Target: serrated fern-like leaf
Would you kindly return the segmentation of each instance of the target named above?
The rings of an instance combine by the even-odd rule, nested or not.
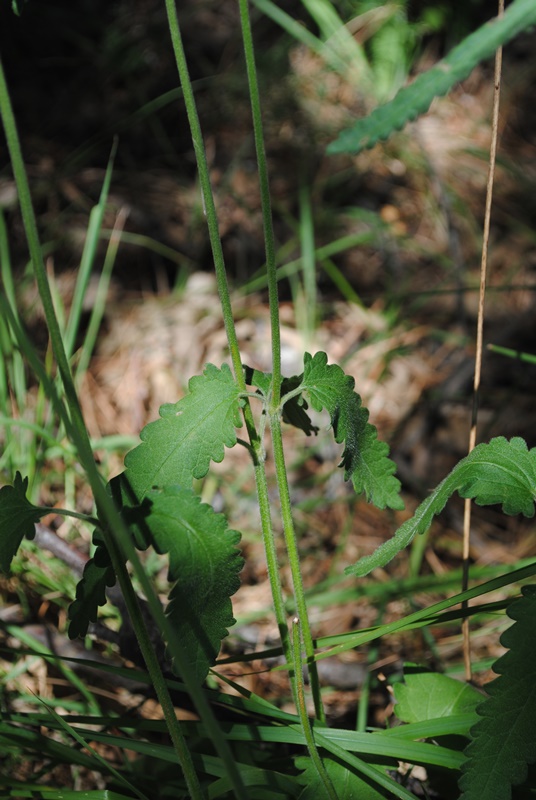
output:
[[[11,562],[19,547],[24,537],[31,539],[35,536],[35,525],[48,511],[36,507],[27,500],[26,493],[28,486],[28,478],[23,478],[18,471],[15,475],[13,485],[6,485],[0,488],[0,570],[6,573],[10,570]]]
[[[230,597],[239,589],[239,573],[244,562],[237,547],[240,537],[239,533],[228,528],[225,516],[214,512],[210,506],[202,503],[190,488],[167,486],[161,490],[149,492],[143,508],[129,510],[131,527],[141,526],[142,532],[139,538],[159,552],[169,554],[168,580],[173,584],[166,611],[185,654],[200,682],[204,680],[220,649],[220,643],[234,622]]]
[[[502,504],[504,513],[511,515],[520,513],[527,517],[534,516],[534,502],[536,498],[536,447],[529,451],[523,439],[515,437],[509,441],[502,437],[498,437],[485,444],[480,444],[465,458],[460,461],[451,472],[427,498],[418,507],[413,517],[405,522],[396,532],[392,538],[384,543],[372,554],[361,559],[354,565],[345,569],[346,573],[358,576],[366,575],[375,568],[384,566],[396,555],[409,544],[416,534],[426,532],[432,523],[433,517],[441,512],[450,496],[456,491],[464,498],[472,498],[479,505]]]
[[[142,443],[127,454],[125,460],[126,472],[115,481],[121,483],[122,504],[133,505],[140,503],[151,489],[175,484],[191,486],[193,478],[200,478],[206,475],[211,460],[218,462],[223,460],[225,447],[233,447],[237,442],[236,428],[241,426],[240,409],[240,391],[234,380],[230,369],[226,364],[220,369],[208,363],[202,375],[193,377],[189,382],[189,393],[175,404],[167,404],[160,408],[160,419],[148,424],[141,432]],[[117,498],[117,488],[112,481],[112,491]]]
[[[397,466],[388,457],[389,449],[387,444],[378,440],[376,428],[368,423],[369,411],[361,405],[361,398],[354,390],[355,380],[336,365],[327,365],[327,355],[319,351],[313,358],[308,352],[304,356],[304,372],[302,378],[303,391],[313,408],[318,411],[325,409],[329,413],[336,442],[345,444],[341,464],[345,471],[345,480],[351,479],[356,493],[365,493],[367,499],[379,508],[389,507],[395,509],[403,509],[403,502],[400,496],[400,482],[393,476]]]
[[[527,766],[536,760],[536,586],[527,586],[522,589],[522,598],[511,605],[507,613],[516,623],[501,636],[501,643],[510,650],[498,660],[492,668],[500,676],[486,687],[489,696],[476,710],[481,718],[471,730],[472,739],[465,751],[467,759],[462,768],[463,774],[459,783],[462,794],[460,800],[510,800],[512,793],[511,787],[524,783],[527,775]]]
[[[327,148],[328,154],[347,153],[356,153],[373,146],[380,140],[388,138],[393,132],[400,129],[409,121],[426,112],[434,98],[445,94],[458,82],[466,78],[477,64],[493,55],[498,48],[532,25],[536,24],[536,5],[533,0],[515,0],[508,7],[504,15],[487,23],[465,39],[444,59],[428,71],[418,76],[411,85],[400,90],[393,100],[377,109],[350,128],[344,131]]]

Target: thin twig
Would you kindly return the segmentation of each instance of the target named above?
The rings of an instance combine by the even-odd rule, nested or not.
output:
[[[475,365],[471,426],[468,449],[469,453],[473,450],[476,444],[476,437],[482,364],[484,309],[487,274],[487,259],[489,247],[490,224],[498,135],[499,108],[502,66],[502,46],[496,50],[494,78],[494,91],[492,117],[492,132],[487,187],[481,262]],[[468,588],[469,574],[471,507],[471,499],[466,499],[464,509],[463,552],[463,563],[462,592]],[[464,664],[466,680],[471,680],[472,674],[470,644],[469,617],[465,617],[462,626]],[[502,16],[504,12],[504,0],[499,0],[498,17]],[[467,602],[462,605],[467,606]]]

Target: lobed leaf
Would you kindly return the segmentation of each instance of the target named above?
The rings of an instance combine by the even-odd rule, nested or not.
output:
[[[0,488],[0,569],[5,573],[9,572],[11,562],[17,551],[24,537],[31,539],[35,536],[35,525],[44,515],[48,513],[48,509],[40,509],[30,503],[26,497],[26,492],[28,488],[28,478],[23,479],[20,473],[16,472],[13,485],[6,485]]]
[[[89,624],[96,621],[98,617],[98,608],[106,603],[106,589],[116,584],[116,578],[107,549],[101,537],[100,531],[96,530],[93,536],[93,542],[97,547],[93,556],[87,563],[82,576],[76,587],[76,598],[69,607],[68,612],[69,623],[68,632],[69,639],[74,639],[80,636],[84,636],[88,633]]]
[[[439,485],[418,507],[413,517],[405,522],[396,532],[392,538],[381,545],[374,553],[359,560],[356,564],[346,568],[345,573],[360,576],[366,575],[375,568],[384,566],[396,555],[409,544],[417,533],[425,533],[431,525],[434,516],[441,512],[451,495],[456,491],[464,498],[472,498],[479,505],[501,504],[504,512],[510,515],[521,513],[528,518],[534,516],[534,503],[536,496],[536,447],[529,451],[523,439],[515,437],[509,441],[502,437],[498,437],[485,444],[480,444],[465,458],[461,460]]]
[[[234,624],[230,597],[240,588],[239,573],[243,565],[243,560],[237,547],[240,537],[239,532],[228,529],[225,517],[214,512],[211,506],[202,503],[190,488],[167,486],[162,489],[149,492],[143,508],[130,510],[132,528],[141,527],[141,537],[147,546],[152,546],[158,553],[169,553],[168,580],[173,584],[166,612],[184,652],[200,682],[204,680],[219,652],[221,640],[228,634],[228,628]]]
[[[366,117],[357,121],[352,127],[344,131],[327,148],[328,154],[349,153],[356,154],[365,149],[373,146],[380,140],[388,138],[392,133],[400,129],[409,121],[426,112],[435,97],[444,95],[458,82],[466,78],[477,64],[493,55],[498,48],[536,23],[536,5],[533,0],[515,0],[508,7],[504,15],[489,22],[467,37],[433,68],[418,76],[412,84],[400,90],[390,102],[376,109]]]
[[[472,739],[465,751],[467,759],[462,768],[463,774],[458,785],[462,791],[461,800],[509,800],[513,794],[511,788],[524,782],[528,773],[527,765],[536,763],[536,586],[525,586],[522,590],[522,598],[511,605],[507,613],[516,623],[501,636],[501,643],[510,650],[498,660],[492,668],[500,676],[486,686],[489,696],[476,710],[481,718],[471,730]]]
[[[345,480],[351,479],[356,493],[365,493],[368,500],[381,509],[387,506],[394,509],[404,508],[400,493],[400,482],[393,476],[397,466],[388,457],[389,449],[387,444],[378,440],[376,428],[368,423],[369,411],[361,405],[361,398],[354,390],[355,380],[336,365],[327,365],[327,355],[319,351],[313,358],[308,352],[304,356],[304,371],[301,382],[303,390],[313,408],[318,411],[325,409],[329,412],[336,442],[345,444],[341,464],[345,470]]]
[[[235,429],[242,424],[240,413],[241,402],[239,389],[228,366],[224,364],[220,369],[208,363],[202,375],[193,377],[189,382],[189,393],[175,404],[163,405],[160,409],[161,418],[148,424],[141,432],[142,443],[127,454],[125,461],[126,471],[112,482],[112,492],[117,496],[117,482],[121,486],[122,505],[134,505],[141,503],[151,489],[176,484],[190,487],[193,478],[201,478],[206,475],[211,460],[221,462],[224,456],[224,446],[233,447],[237,440]]]

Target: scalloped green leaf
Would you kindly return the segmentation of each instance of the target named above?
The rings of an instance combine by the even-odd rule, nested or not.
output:
[[[124,505],[140,504],[149,491],[155,488],[176,484],[190,487],[193,479],[205,477],[211,461],[220,462],[224,459],[224,447],[233,447],[237,441],[236,428],[241,426],[240,408],[242,403],[239,389],[228,366],[224,364],[220,369],[208,363],[202,375],[193,377],[189,382],[189,393],[175,404],[165,404],[160,409],[161,418],[145,426],[140,435],[142,443],[128,453],[125,459],[126,471],[114,481],[121,483]],[[112,491],[117,496],[116,488],[112,481]]]
[[[536,448],[528,449],[524,440],[516,436],[509,441],[499,436],[487,443],[479,444],[468,456],[461,460],[439,485],[418,507],[413,517],[405,522],[388,541],[384,542],[374,553],[359,560],[356,564],[346,568],[345,573],[360,576],[366,575],[374,569],[385,565],[412,541],[415,535],[425,533],[430,526],[434,517],[442,511],[448,500],[456,491],[464,498],[473,498],[478,505],[501,504],[504,513],[509,515],[522,514],[530,519],[534,514],[534,504],[536,497]]]
[[[361,398],[354,390],[355,381],[337,365],[327,365],[327,354],[318,351],[313,358],[308,352],[304,356],[304,372],[302,378],[302,388],[312,407],[318,411],[325,409],[329,413],[336,441],[345,445],[340,466],[344,467],[346,480],[351,479],[356,492],[365,494],[367,499],[379,508],[403,509],[404,505],[400,495],[400,483],[394,475],[397,465],[388,457],[389,449],[387,444],[378,440],[376,427],[368,423],[369,412],[361,403]]]
[[[463,774],[459,783],[462,794],[460,800],[509,800],[512,795],[512,786],[518,786],[526,780],[529,765],[536,761],[536,586],[525,586],[522,590],[522,598],[511,605],[507,613],[516,622],[501,636],[501,643],[510,650],[494,664],[493,669],[500,676],[486,686],[489,697],[477,707],[477,713],[481,718],[471,730],[472,740],[464,751],[467,759],[462,768]]]
[[[199,682],[203,681],[218,655],[221,641],[234,623],[230,598],[240,586],[239,573],[244,563],[237,545],[241,534],[228,528],[226,518],[201,502],[192,489],[175,486],[167,486],[161,490],[149,492],[143,508],[130,510],[132,528],[141,525],[143,541],[160,553],[169,553],[168,581],[173,584],[166,611],[188,660]]]
[[[98,545],[94,555],[86,564],[82,577],[76,587],[76,598],[69,607],[68,612],[69,623],[68,630],[68,635],[71,640],[87,634],[89,624],[96,621],[98,617],[98,608],[106,603],[106,589],[114,585],[117,580],[107,550],[102,541],[100,531],[95,531],[93,538],[93,543]]]
[[[434,98],[446,94],[454,85],[468,76],[477,64],[493,55],[498,48],[536,23],[536,5],[533,0],[515,0],[508,7],[503,16],[495,18],[464,39],[448,56],[431,69],[417,77],[412,84],[399,91],[392,101],[376,109],[366,117],[357,121],[352,127],[344,131],[327,148],[328,154],[350,153],[355,154],[374,145],[380,140],[385,139],[409,122],[427,111]]]
[[[0,488],[0,570],[6,573],[9,572],[11,562],[17,551],[24,537],[31,539],[35,536],[35,525],[44,515],[48,513],[48,509],[40,509],[30,503],[26,497],[26,492],[28,488],[28,478],[23,479],[20,473],[16,472],[13,485],[6,485]]]
[[[394,712],[399,719],[406,723],[419,722],[462,714],[473,711],[482,700],[482,695],[477,689],[470,685],[443,674],[432,671],[422,666],[407,664],[404,668],[404,682],[395,684],[393,688],[396,701]]]

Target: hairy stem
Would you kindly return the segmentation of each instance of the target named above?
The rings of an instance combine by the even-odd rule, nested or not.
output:
[[[240,15],[251,105],[258,170],[265,245],[271,327],[272,359],[272,409],[279,408],[281,376],[281,350],[278,294],[275,249],[268,173],[264,142],[264,138],[259,90],[256,69],[249,11],[248,0],[239,0]]]
[[[296,539],[283,446],[282,438],[280,413],[271,414],[270,420],[277,482],[281,505],[281,512],[284,536],[288,555],[292,579],[295,602],[301,625],[313,699],[316,718],[325,724],[325,713],[322,704],[318,674],[315,658],[315,649],[308,617],[307,607],[300,566],[300,558]]]
[[[314,646],[309,625],[293,522],[281,434],[280,420],[281,380],[281,350],[278,287],[268,170],[265,150],[261,107],[255,60],[248,0],[239,0],[240,15],[252,113],[259,179],[265,245],[271,328],[272,358],[272,383],[268,409],[272,434],[278,487],[281,503],[285,541],[291,570],[296,605],[303,622],[303,633],[313,692],[316,715],[321,720],[325,720],[320,694],[317,669],[314,660]],[[282,639],[286,657],[289,664],[287,639],[288,633],[285,624]],[[277,606],[275,595],[273,604]],[[282,623],[278,620],[280,631]]]
[[[187,63],[174,0],[165,0],[169,29],[186,109],[196,160],[202,196],[204,213],[206,218],[214,264],[220,302],[236,381],[242,391],[246,390],[233,315],[224,259],[219,230],[218,221],[202,133]]]
[[[271,518],[270,501],[264,463],[259,463],[255,468],[256,487],[260,513],[262,533],[275,616],[281,639],[284,656],[288,664],[292,664],[292,653],[286,620],[285,604],[282,589],[275,540]]]
[[[193,141],[207,222],[225,325],[236,380],[240,389],[245,392],[246,387],[235,329],[215,206],[201,130],[178,22],[174,0],[165,0],[171,36]],[[255,426],[249,400],[245,401],[243,412],[252,449],[263,537],[276,618],[285,654],[290,663],[290,649],[283,596],[279,574],[264,465],[263,445]],[[260,119],[260,107],[256,77],[250,78],[256,143],[257,147],[267,256],[270,272],[273,276],[270,292],[270,304],[272,311],[272,336],[274,352],[274,389],[278,404],[280,380],[280,353],[277,296],[277,284],[275,280],[275,252],[273,234],[271,227],[270,198]],[[249,74],[254,64],[252,53],[251,33],[249,28],[246,2],[245,9],[241,7],[241,15]]]
[[[304,681],[302,671],[300,625],[300,621],[298,617],[294,617],[292,622],[293,626],[293,631],[292,636],[295,678],[297,699],[297,708],[306,742],[307,747],[311,760],[315,767],[318,775],[326,791],[327,796],[332,800],[338,800],[338,795],[328,774],[318,751],[309,719],[307,713],[304,689]]]

